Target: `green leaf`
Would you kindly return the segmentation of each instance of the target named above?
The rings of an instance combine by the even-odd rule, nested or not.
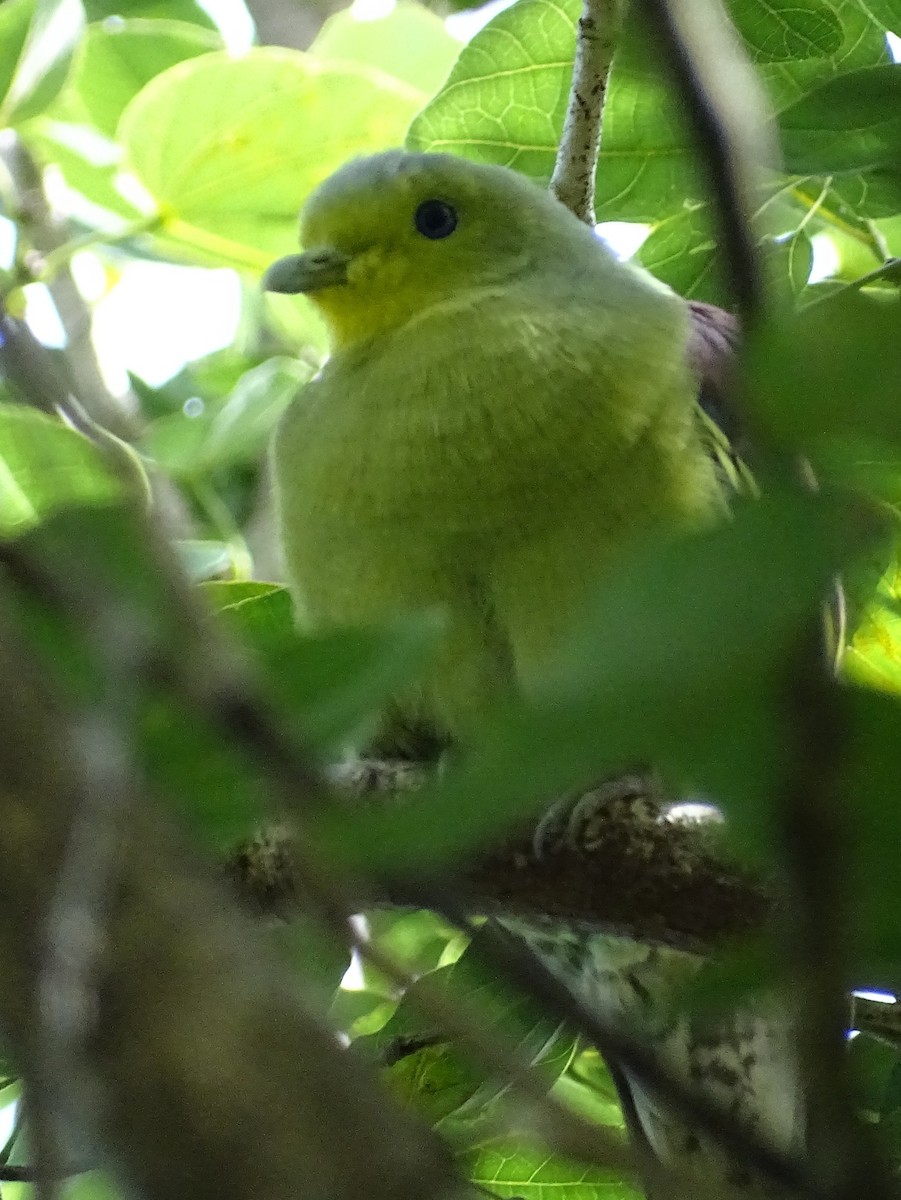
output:
[[[0,533],[6,536],[18,534],[59,509],[72,505],[110,502],[121,494],[120,484],[107,468],[99,451],[87,439],[58,420],[33,409],[11,404],[0,404]]]
[[[852,464],[866,452],[884,457],[886,441],[901,447],[901,407],[898,402],[897,378],[901,377],[901,308],[893,295],[886,302],[849,289],[832,298],[808,307],[792,322],[787,316],[749,345],[748,376],[757,398],[757,416],[781,442],[828,461],[831,470],[840,469],[846,459]]]
[[[451,150],[473,159],[512,166],[544,184],[550,178],[567,102],[578,8],[575,0],[520,0],[489,23],[463,51],[444,88],[414,121],[407,138],[411,149]],[[697,167],[694,140],[652,53],[655,43],[634,6],[626,23],[609,80],[597,181],[596,208],[599,220],[626,220],[653,223],[706,203],[708,186]],[[887,62],[884,33],[854,0],[796,5],[786,2],[764,5],[758,0],[734,0],[729,9],[749,41],[747,47],[777,111],[836,73]]]
[[[313,374],[311,367],[295,359],[275,357],[248,371],[241,377],[223,406],[214,414],[205,451],[206,470],[241,462],[255,461],[264,452],[277,421]]]
[[[831,191],[859,216],[869,218],[886,218],[901,212],[901,169],[877,169],[861,173],[840,175],[832,180]]]
[[[388,15],[363,21],[346,8],[328,18],[310,48],[310,53],[320,59],[350,61],[379,69],[421,91],[425,96],[434,93],[445,81],[461,49],[461,43],[449,34],[442,19],[418,3],[400,0]]]
[[[375,70],[352,64],[326,64],[299,52],[265,46],[235,60],[223,54],[209,54],[183,62],[158,75],[130,102],[118,129],[131,167],[161,208],[166,235],[199,261],[260,270],[295,247],[298,209],[311,190],[350,156],[397,145],[422,96],[416,90]]]
[[[121,152],[115,144],[98,136],[85,139],[85,128],[76,124],[49,119],[35,123],[29,129],[28,141],[32,150],[59,170],[66,184],[90,203],[129,223],[142,220],[145,214],[133,201],[124,195],[120,185],[125,174],[120,164]],[[138,184],[132,179],[136,189]]]
[[[887,29],[896,33],[901,33],[901,0],[864,0],[864,6],[874,19]]]
[[[478,1074],[456,1053],[445,1044],[424,1047],[402,1058],[391,1068],[389,1082],[393,1091],[423,1114],[430,1123],[437,1125],[459,1113],[462,1108],[483,1108],[498,1090],[484,1087]],[[385,1028],[392,1028],[390,1019]]]
[[[65,83],[74,51],[84,27],[84,12],[80,0],[5,0],[0,9],[0,128],[20,123],[41,112],[52,102]]]
[[[844,677],[873,688],[901,695],[901,571],[895,559],[881,574],[844,655],[842,664]],[[896,464],[895,479],[901,484],[901,473]]]
[[[222,40],[215,32],[185,22],[134,19],[120,22],[107,22],[89,27],[78,57],[72,83],[87,111],[100,131],[113,139],[120,118],[128,103],[153,77],[177,63],[201,54],[222,49]]]
[[[380,909],[368,913],[366,918],[370,937],[384,951],[402,963],[409,973],[417,976],[457,960],[468,944],[468,939],[430,910],[402,911]]]
[[[606,1064],[593,1047],[584,1047],[577,1053],[568,1070],[555,1082],[552,1094],[580,1116],[599,1125],[620,1129],[624,1128],[625,1124],[616,1086]]]
[[[636,8],[625,26],[622,43],[613,64],[603,122],[602,147],[597,176],[596,210],[599,220],[627,220],[653,222],[707,202],[708,189],[704,175],[699,171],[695,142],[678,106],[672,103],[672,84],[657,62],[652,49],[654,42]],[[745,44],[772,106],[777,112],[803,95],[821,80],[858,67],[875,65],[888,60],[883,34],[853,0],[841,0],[829,7],[841,30],[840,44],[826,56],[835,39],[831,34],[819,41],[817,56],[775,62],[755,51],[754,44]],[[776,18],[774,6],[761,4],[759,0],[735,0],[728,6],[741,31],[758,30]],[[794,6],[802,23],[809,6]],[[778,5],[778,16],[786,17],[788,6]],[[786,226],[769,232],[786,232]]]
[[[731,297],[723,277],[721,260],[717,252],[718,241],[712,225],[710,206],[704,205],[687,206],[680,212],[659,222],[642,245],[636,257],[643,266],[686,298],[728,305]]]
[[[831,4],[809,0],[801,6],[795,0],[768,0],[764,3],[734,0],[729,9],[748,50],[756,62],[781,63],[807,59],[823,59],[831,57],[840,49],[844,39],[841,23]]]
[[[196,0],[85,0],[86,18],[91,22],[103,21],[112,24],[124,22],[125,13],[130,18],[170,20],[184,22],[211,30],[216,30],[216,24],[210,16]]]
[[[550,179],[567,104],[575,41],[575,24],[580,8],[578,0],[521,0],[495,17],[464,47],[443,89],[421,112],[408,130],[407,143],[410,149],[428,151],[454,151],[472,159],[512,167],[544,183]]]
[[[554,1156],[542,1148],[511,1139],[507,1140],[497,1137],[465,1157],[461,1164],[475,1185],[496,1196],[529,1200],[546,1200],[549,1194],[565,1196],[567,1200],[642,1200],[643,1192],[624,1181],[619,1173],[596,1167],[589,1167]]]
[[[396,1002],[386,999],[380,994],[367,990],[349,990],[341,989],[337,993],[329,1010],[328,1018],[331,1026],[352,1040],[377,1032],[390,1018],[396,1007]]]
[[[206,584],[226,625],[246,642],[257,658],[273,696],[307,745],[337,753],[371,729],[388,698],[417,674],[433,645],[437,632],[435,622],[427,617],[399,619],[380,628],[340,630],[307,637],[298,631],[288,590],[259,584],[261,591],[248,596],[243,583]]]
[[[393,1016],[378,1033],[355,1044],[378,1060],[399,1040],[429,1031],[424,1026],[423,1007],[415,998],[420,990],[437,988],[449,1002],[466,1003],[474,1009],[485,1029],[495,1027],[515,1043],[522,1060],[539,1069],[549,1089],[571,1061],[575,1039],[557,1020],[550,1019],[534,999],[499,981],[494,972],[487,969],[472,945],[454,963],[429,972],[406,993]],[[401,1060],[391,1070],[391,1081],[408,1100],[415,1100],[433,1122],[444,1122],[443,1131],[454,1138],[463,1137],[474,1116],[504,1091],[507,1085],[499,1081],[485,1081],[456,1048],[440,1043]]]
[[[882,168],[897,171],[901,158],[901,64],[892,64],[851,72],[827,81],[780,114],[781,139],[786,168],[795,174],[822,174]]]
[[[595,201],[597,219],[641,222],[656,226],[640,254],[642,262],[682,294],[695,298],[728,303],[709,225],[707,181],[699,167],[694,139],[679,106],[672,104],[672,85],[654,58],[655,38],[645,29],[637,6],[631,6],[608,83]],[[407,137],[411,149],[449,150],[477,160],[512,166],[544,185],[550,179],[566,106],[578,4],[521,0],[487,25],[464,50],[445,87],[415,120]],[[853,0],[796,5],[787,0],[765,5],[759,0],[732,0],[730,10],[775,110],[793,103],[822,81],[861,67],[873,67],[888,60],[882,28]],[[869,172],[843,177],[861,204],[860,217],[885,216],[896,211],[893,180]],[[794,233],[808,216],[813,201],[796,187],[782,190],[777,223],[772,223],[773,205],[762,205],[770,238]],[[859,222],[850,191],[840,200],[831,194],[817,198],[819,219],[842,225]],[[811,179],[815,198],[823,185]],[[869,226],[860,235],[875,242]],[[799,266],[796,256],[785,267]]]

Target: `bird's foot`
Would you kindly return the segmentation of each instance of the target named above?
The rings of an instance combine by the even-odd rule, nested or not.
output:
[[[611,811],[627,807],[631,818],[658,824],[666,802],[658,777],[653,772],[635,772],[608,778],[587,792],[567,795],[555,801],[539,823],[533,835],[532,843],[534,856],[540,860],[562,850],[572,850],[590,853],[602,839],[604,825],[610,820]]]
[[[339,790],[360,796],[374,794],[409,792],[421,787],[430,770],[429,766],[404,759],[377,759],[368,758],[349,758],[328,768],[328,780]]]

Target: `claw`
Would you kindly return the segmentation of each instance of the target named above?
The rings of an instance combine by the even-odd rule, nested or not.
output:
[[[614,806],[625,804],[631,807],[646,806],[654,819],[658,819],[665,801],[658,778],[652,774],[631,773],[610,778],[585,793],[569,793],[554,802],[539,822],[532,837],[532,849],[535,859],[539,861],[561,851],[590,852],[602,836],[605,814]]]

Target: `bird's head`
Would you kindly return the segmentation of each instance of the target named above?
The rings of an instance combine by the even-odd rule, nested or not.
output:
[[[308,294],[326,317],[334,347],[349,346],[401,326],[430,307],[458,299],[483,288],[506,283],[550,259],[560,267],[569,256],[577,264],[582,238],[592,234],[544,191],[508,168],[476,164],[454,156],[391,151],[351,162],[327,179],[309,198],[300,217],[303,253],[278,260],[267,272],[262,285],[271,291]]]

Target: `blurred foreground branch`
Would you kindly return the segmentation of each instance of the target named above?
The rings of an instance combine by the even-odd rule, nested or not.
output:
[[[121,832],[116,888],[108,898],[91,982],[91,1007],[82,1038],[71,1044],[71,1070],[53,1081],[54,1121],[61,1146],[79,1148],[119,1175],[133,1194],[189,1200],[229,1196],[328,1200],[360,1195],[395,1200],[465,1194],[436,1139],[392,1104],[361,1063],[342,1051],[329,1031],[298,1001],[296,980],[270,960],[252,923],[245,920],[183,846],[135,777],[131,776],[128,825]],[[35,954],[85,780],[77,775],[79,721],[49,695],[6,607],[0,611],[0,679],[7,694],[18,698],[0,716],[3,838],[0,842],[0,1019],[10,1045],[27,1070],[32,1059],[38,964]],[[351,1130],[354,1153],[346,1153]]]

